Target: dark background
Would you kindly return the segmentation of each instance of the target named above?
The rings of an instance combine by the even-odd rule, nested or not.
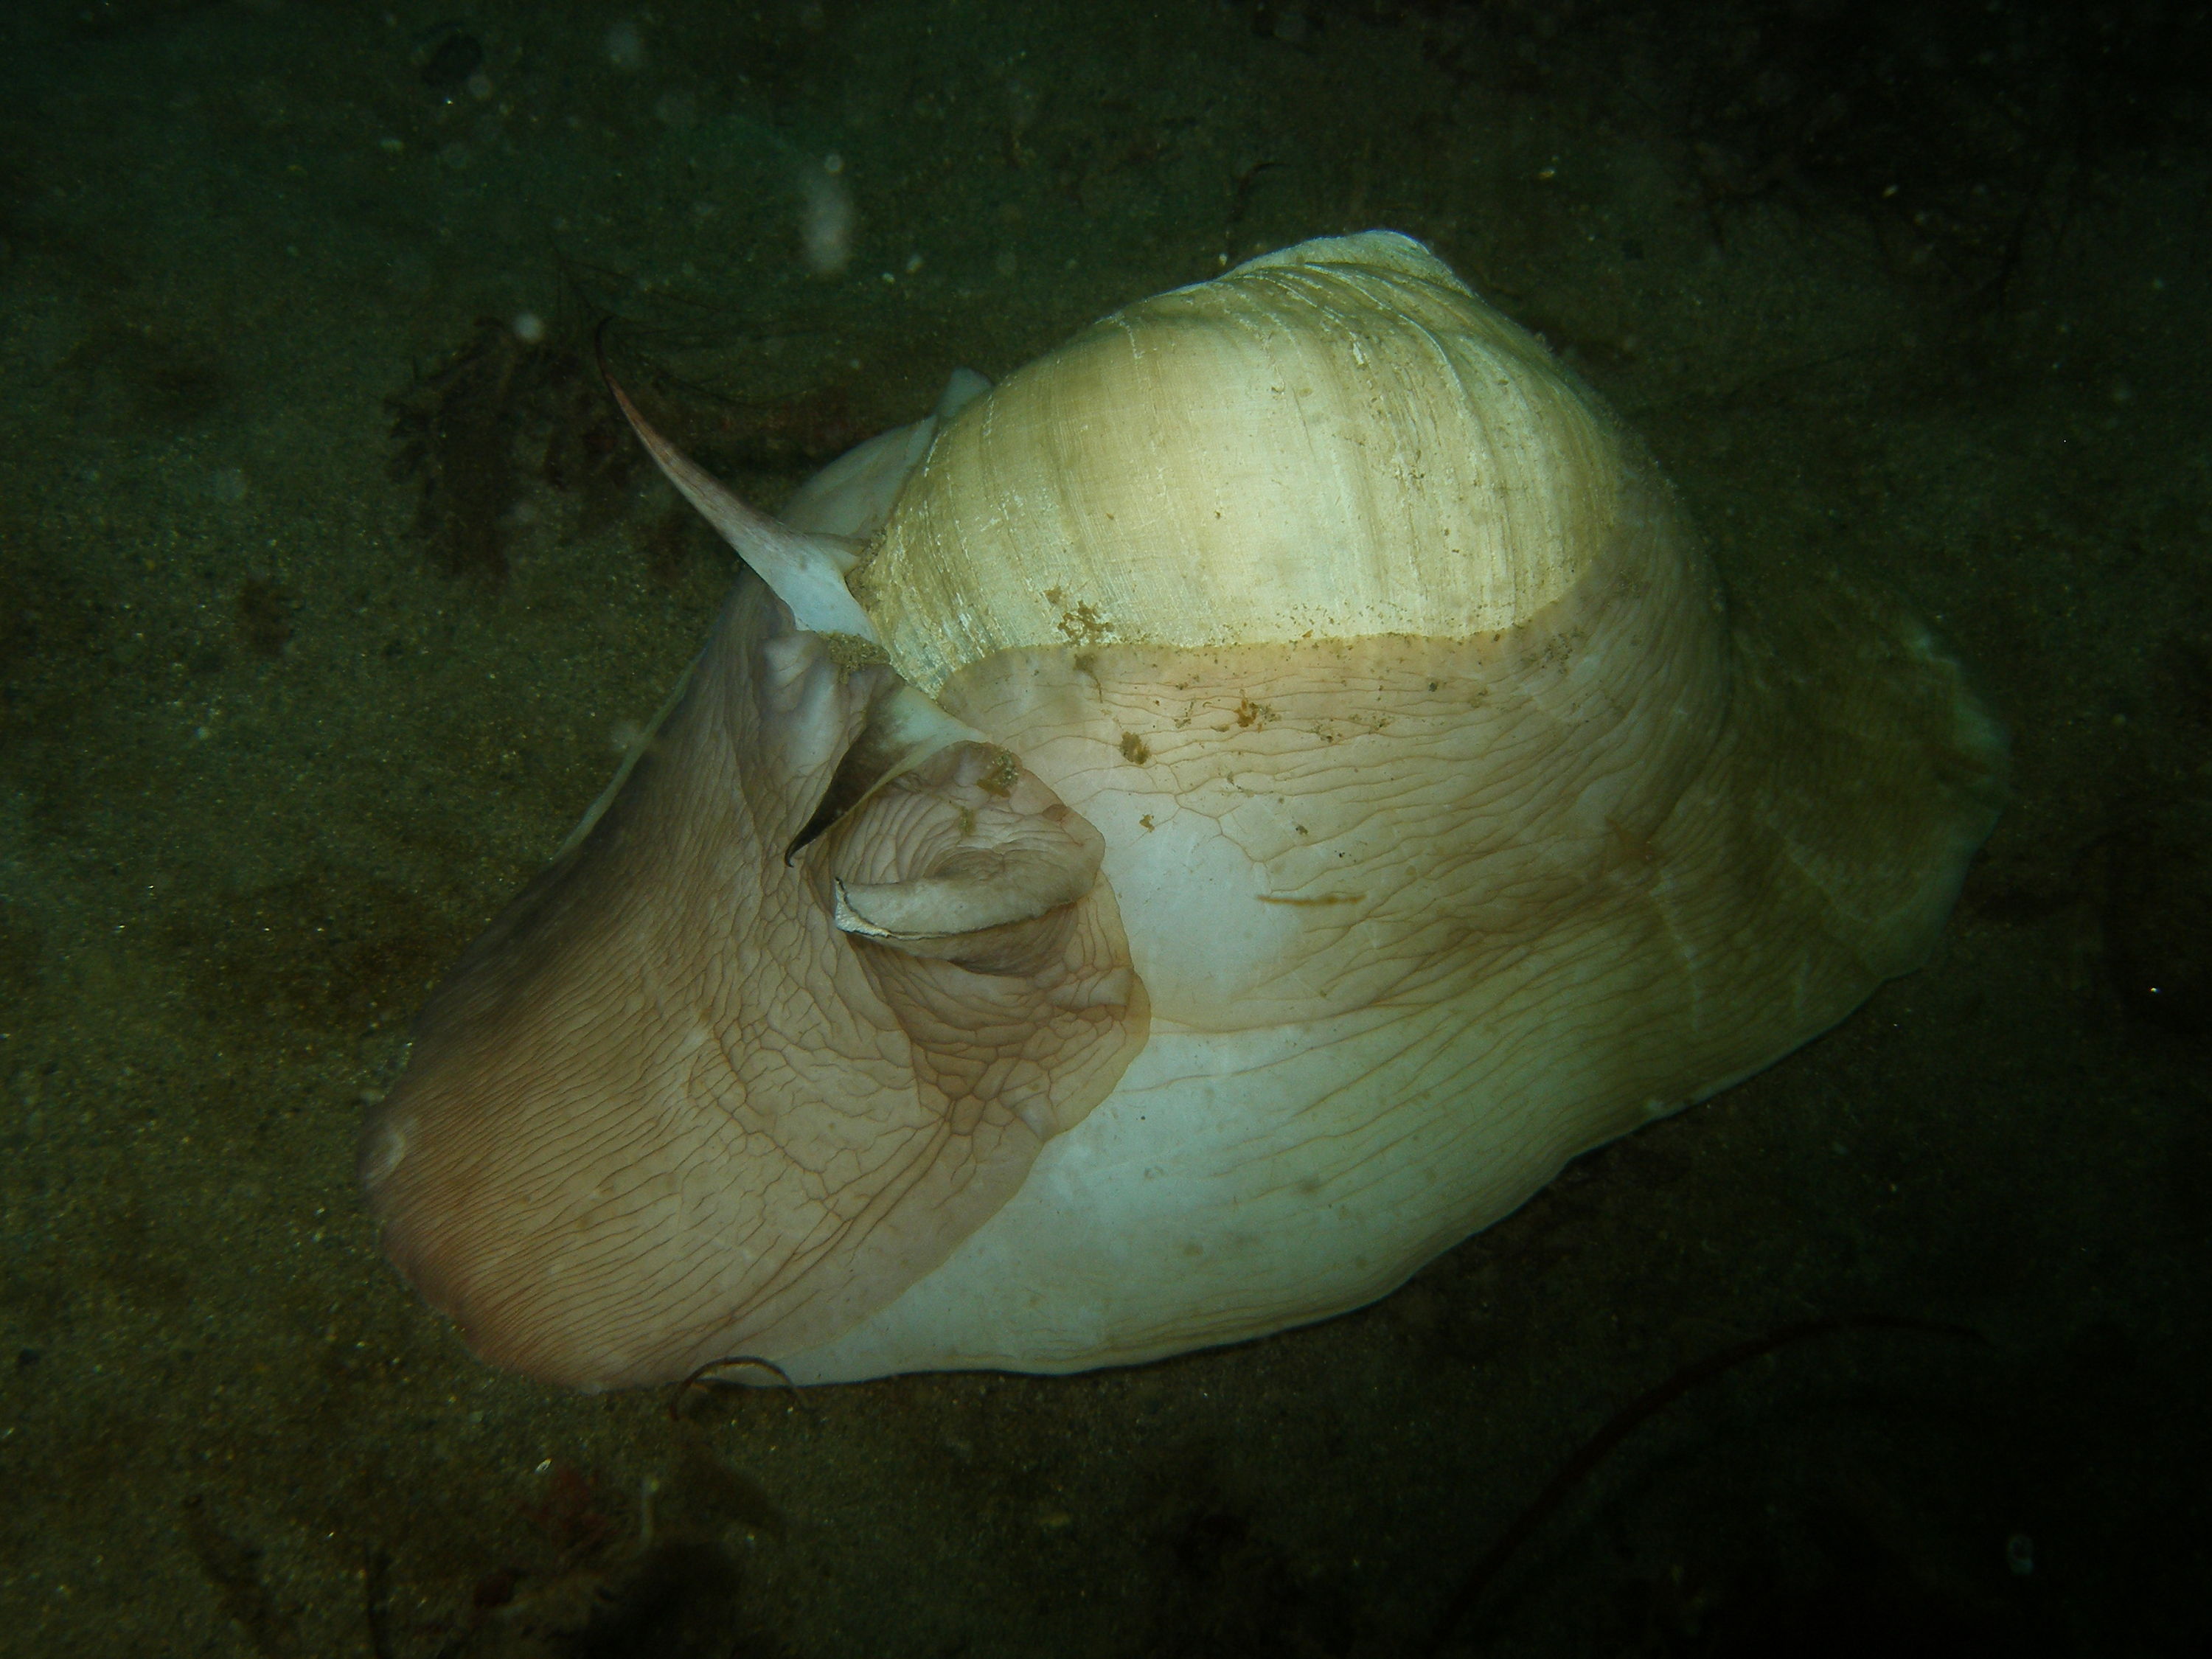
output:
[[[1454,1650],[1507,1655],[2212,1654],[2205,1388],[2212,1110],[2212,441],[2205,10],[2142,4],[1077,3],[1075,0],[543,6],[482,0],[11,5],[0,22],[0,1651],[39,1655],[1378,1656],[1414,1652],[1478,1557],[1617,1408],[1704,1356],[1808,1318],[1871,1312],[1970,1328],[1980,1339],[1860,1328],[1805,1340],[1697,1385],[1624,1442],[1488,1586]],[[350,1145],[428,982],[567,832],[700,640],[732,568],[620,434],[582,349],[595,320],[673,436],[767,504],[846,444],[924,410],[953,366],[1000,374],[1114,306],[1304,236],[1382,225],[1420,236],[1592,381],[1658,450],[1729,568],[1837,568],[1900,589],[1956,648],[2015,736],[2016,792],[1936,960],[1808,1049],[1710,1103],[1582,1161],[1538,1200],[1362,1314],[1240,1348],[1078,1379],[934,1376],[790,1395],[561,1397],[479,1367],[385,1269],[352,1190]]]

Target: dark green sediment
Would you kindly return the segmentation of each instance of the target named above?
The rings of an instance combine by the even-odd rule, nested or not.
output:
[[[1011,4],[309,5],[306,0],[77,0],[0,18],[0,1654],[276,1656],[1392,1656],[1419,1643],[1490,1543],[1616,1409],[1681,1365],[1803,1321],[1874,1313],[1975,1328],[1981,1347],[1842,1334],[1760,1358],[1684,1395],[1613,1452],[1484,1594],[1486,1654],[2196,1653],[2212,1638],[2208,1192],[2212,1184],[2212,269],[2202,8],[1469,4],[1442,0]],[[1932,963],[1781,1066],[1583,1162],[1531,1204],[1364,1313],[1238,1349],[1073,1379],[927,1376],[840,1389],[573,1398],[484,1370],[385,1267],[356,1197],[353,1138],[430,982],[569,831],[702,639],[730,564],[640,461],[588,366],[598,319],[641,406],[702,461],[766,505],[857,438],[926,412],[956,365],[1000,375],[1117,305],[1303,237],[1379,225],[1417,235],[1572,363],[1651,445],[1729,568],[1767,585],[1840,576],[1897,590],[1957,654],[2014,736],[2014,796]],[[842,272],[809,270],[805,226],[842,190],[856,213]]]

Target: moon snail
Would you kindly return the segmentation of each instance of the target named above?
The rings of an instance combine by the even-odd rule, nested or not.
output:
[[[1837,577],[1800,578],[1774,606],[1728,593],[1653,460],[1591,392],[1418,243],[1382,231],[1301,244],[1116,313],[993,387],[957,376],[936,413],[836,461],[774,520],[747,507],[625,408],[668,476],[736,546],[748,568],[658,726],[557,856],[465,953],[422,1012],[404,1075],[365,1127],[359,1167],[391,1261],[489,1361],[586,1390],[665,1382],[734,1353],[770,1359],[801,1383],[969,1366],[1063,1373],[1254,1337],[1359,1306],[1525,1200],[1574,1156],[1767,1066],[1925,959],[2002,798],[2004,739],[1923,626]]]

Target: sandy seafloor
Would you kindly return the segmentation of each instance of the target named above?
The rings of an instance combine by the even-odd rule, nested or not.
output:
[[[29,1655],[1381,1656],[1412,1652],[1480,1553],[1618,1407],[1699,1357],[1807,1317],[1869,1311],[1972,1327],[1984,1341],[1861,1330],[1802,1343],[1697,1387],[1631,1437],[1512,1560],[1454,1650],[1497,1655],[2212,1653],[2208,1190],[2212,1192],[2212,362],[2203,9],[1366,4],[583,4],[93,2],[7,9],[0,39],[0,1652]],[[574,343],[598,315],[678,437],[769,503],[837,444],[921,412],[956,364],[1000,374],[1112,307],[1304,236],[1382,224],[1423,237],[1614,401],[1662,456],[1728,567],[1750,578],[1826,566],[1899,589],[1950,641],[2015,738],[2016,793],[1935,960],[1784,1064],[1611,1148],[1364,1312],[1232,1350],[1066,1380],[975,1374],[716,1396],[673,1424],[663,1393],[568,1397],[483,1368],[385,1267],[354,1190],[351,1146],[428,984],[567,832],[702,637],[732,566],[611,432]]]

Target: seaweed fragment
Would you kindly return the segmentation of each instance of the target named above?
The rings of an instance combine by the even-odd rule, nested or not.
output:
[[[782,1650],[757,1626],[757,1616],[742,1598],[741,1567],[729,1535],[734,1528],[775,1541],[786,1538],[788,1524],[780,1507],[754,1480],[716,1455],[706,1435],[687,1425],[678,1430],[665,1474],[641,1480],[633,1510],[580,1467],[554,1459],[543,1465],[538,1499],[514,1506],[527,1532],[476,1554],[476,1563],[498,1562],[491,1570],[413,1593],[428,1618],[395,1620],[390,1559],[371,1547],[363,1608],[373,1659],[393,1659],[400,1650],[425,1650],[434,1659],[763,1659]]]
[[[617,441],[618,420],[587,369],[573,328],[526,340],[506,323],[479,318],[469,339],[401,393],[386,400],[394,447],[387,471],[395,482],[419,482],[422,492],[412,530],[442,573],[495,592],[511,574],[516,533],[534,514],[525,497],[532,483],[577,498],[566,533],[580,536],[605,527],[621,518],[637,460],[634,449]]]
[[[237,1625],[255,1652],[272,1659],[287,1659],[301,1650],[292,1622],[260,1579],[260,1549],[230,1534],[210,1516],[205,1496],[193,1496],[182,1505],[185,1537],[190,1551],[220,1596],[225,1613]]]
[[[388,469],[395,481],[420,478],[422,491],[413,532],[428,544],[435,564],[447,576],[465,576],[490,589],[502,586],[509,572],[507,543],[520,485],[513,453],[516,434],[515,382],[525,349],[509,329],[489,319],[479,319],[471,341],[404,394],[387,400],[397,449]]]

